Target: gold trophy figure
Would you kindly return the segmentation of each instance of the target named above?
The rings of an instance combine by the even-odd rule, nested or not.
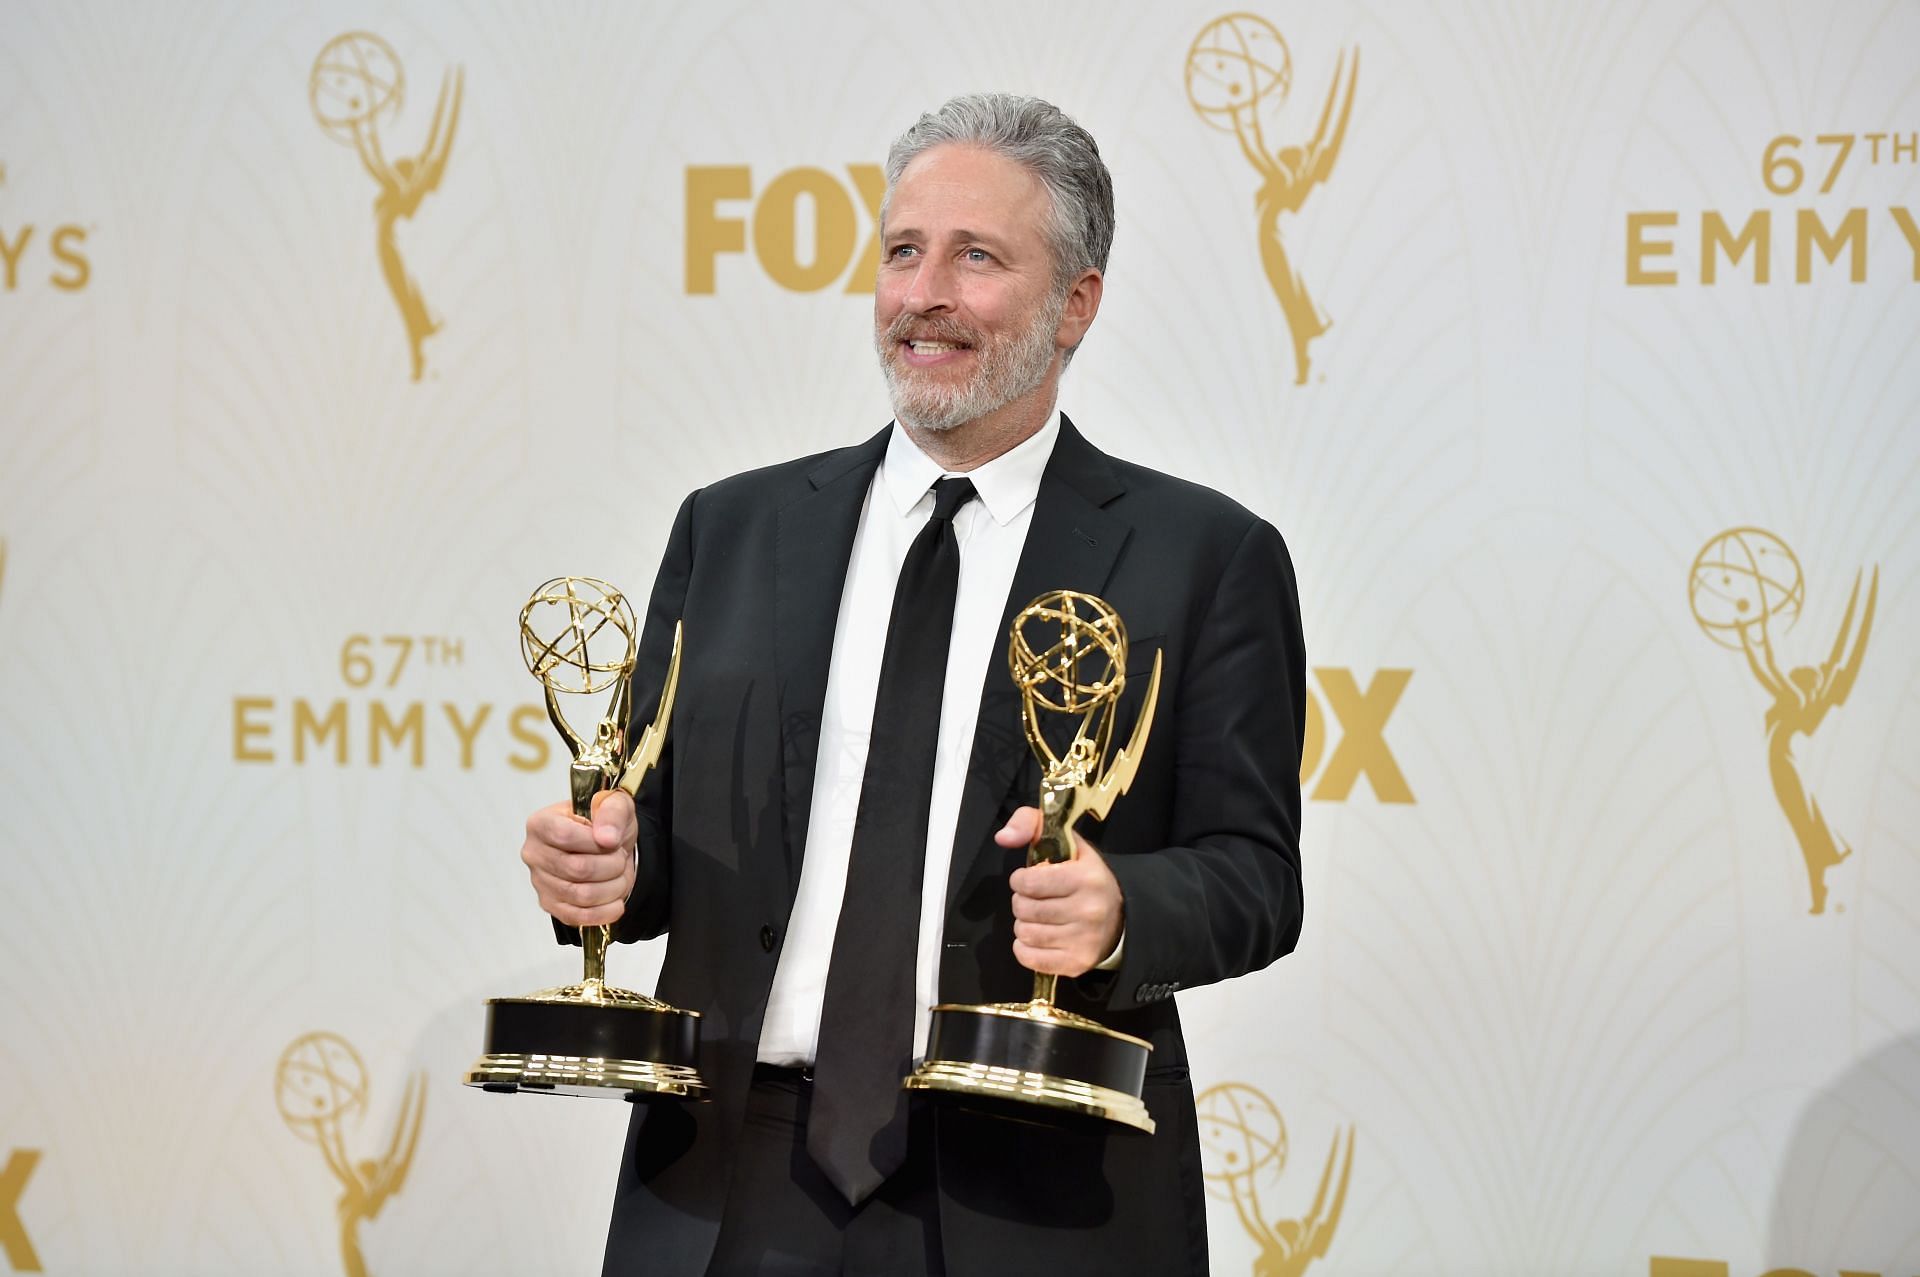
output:
[[[1129,742],[1105,765],[1117,707],[1126,682],[1127,639],[1122,621],[1105,601],[1085,593],[1058,591],[1037,598],[1017,615],[1010,631],[1009,666],[1022,698],[1022,714],[1029,745],[1044,765],[1038,800],[1043,826],[1028,850],[1028,865],[1074,859],[1073,826],[1084,814],[1103,819],[1134,778],[1150,731],[1160,685],[1161,661],[1157,652],[1147,692]],[[1140,1097],[1151,1044],[1055,1007],[1056,975],[1035,973],[1031,1002],[974,1006],[945,1004],[934,1007],[926,1059],[904,1082],[906,1089],[949,1092],[991,1100],[1008,1100],[1103,1118],[1150,1133],[1155,1125]],[[1067,715],[1075,730],[1067,748],[1056,752],[1044,729],[1047,715]]]
[[[1346,51],[1341,53],[1313,138],[1306,144],[1273,148],[1267,140],[1260,115],[1267,102],[1276,107],[1285,101],[1293,82],[1289,48],[1276,28],[1256,15],[1238,12],[1210,23],[1196,38],[1187,58],[1186,79],[1190,103],[1203,120],[1223,130],[1230,129],[1262,182],[1255,195],[1261,263],[1291,331],[1297,385],[1307,384],[1310,365],[1308,345],[1331,327],[1332,320],[1311,297],[1281,235],[1281,213],[1297,214],[1314,186],[1328,180],[1341,149],[1352,108],[1360,59],[1356,48],[1349,68]]]
[[[704,1098],[705,1086],[696,1069],[698,1014],[605,982],[605,958],[611,928],[601,925],[580,928],[585,973],[581,982],[516,998],[489,999],[485,1053],[465,1077],[466,1084],[506,1093],[517,1090],[637,1099],[657,1097]],[[602,580],[564,576],[544,583],[520,613],[522,651],[530,671],[542,681],[550,719],[574,756],[569,772],[574,815],[590,820],[594,795],[617,786],[632,795],[662,752],[677,687],[681,650],[679,626],[655,718],[629,752],[625,738],[637,644],[635,617],[625,595]],[[612,696],[591,737],[577,733],[561,711],[559,696],[608,694]],[[559,619],[550,636],[542,627]]]
[[[395,225],[400,218],[412,219],[425,196],[439,188],[456,135],[463,95],[464,73],[459,67],[445,75],[425,144],[418,155],[387,159],[381,143],[380,116],[397,114],[405,94],[404,70],[389,43],[369,32],[351,32],[331,40],[316,58],[309,80],[310,102],[318,122],[336,140],[353,145],[365,168],[381,188],[375,202],[377,248],[381,269],[407,330],[413,381],[420,381],[424,368],[423,341],[441,328],[429,311],[419,285],[407,271],[395,243]]]
[[[1854,629],[1862,582],[1859,572],[1828,659],[1817,667],[1802,665],[1783,673],[1776,656],[1773,630],[1790,627],[1802,611],[1805,589],[1800,562],[1786,543],[1763,529],[1742,526],[1715,536],[1697,555],[1690,573],[1690,604],[1703,631],[1717,643],[1742,652],[1753,675],[1773,701],[1764,716],[1769,775],[1778,802],[1799,843],[1808,876],[1812,915],[1824,913],[1828,894],[1826,874],[1853,853],[1831,831],[1817,801],[1808,793],[1791,750],[1794,735],[1812,736],[1830,710],[1845,703],[1859,672],[1876,613],[1878,570],[1874,569],[1856,637]]]
[[[1229,1082],[1211,1087],[1196,1099],[1204,1179],[1231,1198],[1239,1224],[1260,1249],[1253,1267],[1253,1277],[1302,1277],[1315,1259],[1325,1257],[1341,1219],[1351,1178],[1355,1133],[1352,1127],[1333,1135],[1316,1192],[1307,1213],[1296,1218],[1274,1218],[1262,1202],[1262,1181],[1276,1181],[1287,1165],[1290,1150],[1285,1124],[1271,1099],[1249,1085]]]
[[[410,1078],[386,1148],[380,1157],[355,1160],[349,1154],[342,1127],[347,1120],[364,1118],[369,1088],[364,1064],[351,1045],[336,1034],[322,1031],[304,1034],[284,1050],[276,1072],[276,1097],[283,1121],[299,1137],[318,1146],[328,1166],[343,1187],[337,1207],[342,1264],[347,1277],[367,1277],[368,1270],[359,1240],[360,1225],[377,1217],[388,1200],[402,1190],[416,1149],[424,1116],[426,1076],[420,1072]]]

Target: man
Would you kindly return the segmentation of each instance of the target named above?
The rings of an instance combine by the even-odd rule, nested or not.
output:
[[[677,618],[687,643],[667,754],[634,805],[613,793],[582,823],[562,803],[531,816],[523,857],[555,925],[613,924],[619,940],[669,935],[658,995],[701,1014],[701,1063],[712,1104],[635,1106],[605,1257],[607,1273],[1206,1273],[1204,1200],[1194,1106],[1172,991],[1256,970],[1293,948],[1300,926],[1298,757],[1304,716],[1304,660],[1293,571],[1274,528],[1216,493],[1104,456],[1054,409],[1061,372],[1098,314],[1113,223],[1110,179],[1090,135],[1037,99],[990,95],[956,99],[919,121],[890,150],[874,333],[897,421],[867,443],[727,479],[690,496],[677,516],[644,623],[636,723],[650,721]],[[1049,589],[1079,589],[1108,599],[1133,634],[1129,674],[1166,662],[1156,719],[1133,788],[1072,862],[1024,867],[1038,779],[1003,654],[1013,612]],[[925,1039],[929,1003],[1025,1000],[1034,970],[1061,975],[1060,1004],[1153,1043],[1144,1099],[1159,1129],[1151,1137],[1091,1122],[1013,1121],[897,1089]],[[1147,680],[1132,678],[1115,735],[1125,741]]]

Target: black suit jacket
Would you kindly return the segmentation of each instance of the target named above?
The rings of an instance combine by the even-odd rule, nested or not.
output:
[[[1013,959],[1009,877],[1025,853],[996,846],[991,835],[1019,805],[1035,802],[1039,780],[1003,655],[1006,629],[1018,608],[1050,589],[1081,589],[1109,600],[1133,637],[1115,739],[1126,741],[1156,652],[1165,658],[1160,704],[1138,776],[1104,827],[1082,829],[1106,857],[1125,894],[1126,945],[1120,970],[1062,982],[1061,1004],[1154,1044],[1144,1094],[1158,1133],[1027,1125],[941,1106],[934,1127],[943,1242],[949,1273],[1206,1273],[1204,1197],[1192,1090],[1173,992],[1260,969],[1294,947],[1301,924],[1298,769],[1304,710],[1304,657],[1293,568],[1273,527],[1216,492],[1105,456],[1063,419],[995,642],[956,828],[939,982],[942,1001],[1025,1000],[1032,976]],[[714,1095],[711,1104],[636,1106],[619,1178],[605,1266],[608,1273],[701,1274],[717,1233],[764,1010],[800,873],[834,628],[858,516],[888,440],[885,430],[863,444],[728,478],[690,496],[679,511],[647,611],[637,677],[636,725],[651,721],[677,619],[685,629],[681,680],[666,754],[640,791],[640,878],[615,936],[624,941],[669,934],[658,996],[701,1013],[701,1067]]]

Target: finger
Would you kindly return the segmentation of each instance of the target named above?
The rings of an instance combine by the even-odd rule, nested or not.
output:
[[[1016,921],[1058,926],[1095,923],[1100,915],[1099,902],[1088,893],[1076,893],[1058,897],[1037,897],[1015,894],[1012,898],[1012,914]]]
[[[625,904],[624,900],[603,906],[583,909],[566,906],[548,906],[546,910],[562,924],[579,927],[615,924],[624,914]]]
[[[1035,948],[1017,940],[1013,944],[1014,957],[1022,966],[1037,973],[1073,977],[1084,974],[1093,967],[1091,963],[1064,951]]]
[[[1073,948],[1084,938],[1082,929],[1071,925],[1023,921],[1016,921],[1013,928],[1015,938],[1035,948],[1051,950],[1061,950]]]
[[[1039,899],[1065,896],[1082,889],[1091,881],[1088,867],[1077,861],[1025,865],[1010,876],[1010,886],[1016,895]]]
[[[560,917],[563,911],[591,910],[624,903],[631,889],[631,882],[625,875],[604,881],[575,882],[536,872],[532,876],[537,894],[544,908]]]
[[[1015,811],[1008,821],[994,836],[997,845],[1009,848],[1030,846],[1039,833],[1042,821],[1040,811],[1034,806],[1023,806]]]
[[[590,825],[573,814],[569,803],[560,802],[537,810],[526,821],[526,831],[529,839],[558,850],[572,852],[591,852],[599,850]]]
[[[535,875],[536,890],[544,905],[575,910],[601,907],[623,898],[619,884],[615,882],[573,882],[546,875]]]
[[[1012,947],[1015,958],[1025,968],[1042,974],[1058,974],[1054,969],[1058,955],[1050,950],[1042,950],[1016,938]]]
[[[573,882],[606,882],[619,880],[631,871],[633,857],[624,851],[578,854],[549,851],[543,855],[536,855],[529,863],[529,868],[560,881]]]
[[[632,858],[631,848],[602,849],[592,837],[589,826],[566,813],[550,821],[544,819],[545,813],[537,813],[529,822],[529,831],[521,850],[521,859],[529,868],[572,880],[602,880],[618,874]],[[547,839],[558,837],[574,846],[556,845]]]
[[[1083,928],[1090,932],[1098,929],[1104,916],[1100,902],[1089,894],[1084,893],[1073,896],[1039,902],[1041,907],[1036,910],[1033,921],[1048,925]]]
[[[604,851],[629,847],[637,838],[637,818],[633,798],[622,789],[616,788],[595,793],[591,802],[593,839]]]

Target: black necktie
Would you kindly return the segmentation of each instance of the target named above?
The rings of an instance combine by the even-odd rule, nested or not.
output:
[[[860,1203],[906,1160],[907,1098],[900,1085],[911,1067],[918,932],[932,781],[960,558],[952,517],[975,494],[971,480],[947,477],[934,483],[934,513],[909,548],[898,579],[880,672],[868,753],[851,845],[847,882],[825,988],[807,1133],[807,1151],[850,1203]]]

